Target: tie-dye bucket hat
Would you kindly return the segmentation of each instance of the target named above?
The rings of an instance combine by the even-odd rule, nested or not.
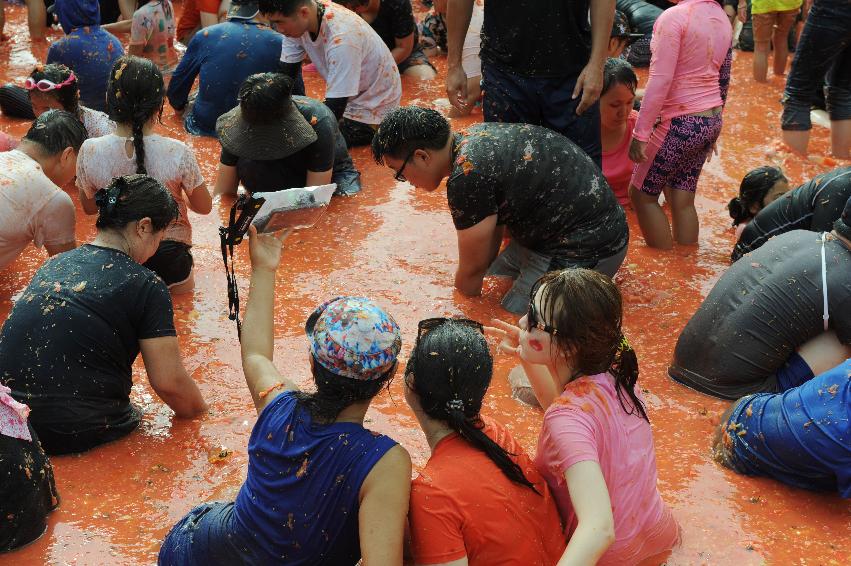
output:
[[[316,362],[334,374],[361,381],[369,381],[378,379],[389,371],[396,363],[401,347],[401,335],[399,326],[391,316],[369,299],[361,297],[337,297],[321,305],[311,314],[306,323],[305,330],[310,342],[310,350]]]

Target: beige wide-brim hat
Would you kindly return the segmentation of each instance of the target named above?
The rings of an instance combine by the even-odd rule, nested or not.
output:
[[[294,154],[317,140],[317,134],[297,109],[294,103],[290,100],[284,113],[280,118],[266,120],[260,123],[250,123],[243,118],[241,108],[237,106],[219,117],[216,123],[216,129],[222,148],[239,157],[255,160],[273,160],[282,159]]]

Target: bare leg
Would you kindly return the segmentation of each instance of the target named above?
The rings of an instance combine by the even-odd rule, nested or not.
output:
[[[46,29],[46,7],[43,0],[26,0],[28,14],[27,15],[28,24],[31,40],[44,40]]]
[[[767,78],[768,60],[768,56],[770,49],[770,41],[755,41],[754,47],[753,66],[753,77],[756,82],[766,82]]]
[[[414,65],[407,68],[402,75],[414,77],[418,80],[430,80],[436,77],[436,73],[434,69],[428,65],[424,64]]]
[[[783,141],[795,152],[806,155],[808,150],[808,144],[810,136],[810,130],[797,131],[795,130],[783,130],[782,133]]]
[[[814,375],[818,375],[839,365],[851,356],[851,347],[840,343],[834,331],[831,330],[823,333],[810,340],[798,348],[797,352],[803,359],[811,369]]]
[[[671,189],[665,191],[666,197],[669,201],[671,209],[674,239],[678,244],[685,245],[693,245],[697,244],[699,229],[699,221],[694,204],[695,194],[691,192]]]
[[[785,27],[776,27],[774,34],[773,69],[774,75],[779,76],[785,75],[788,53],[788,37],[791,26]]]
[[[659,204],[659,197],[646,194],[631,185],[629,193],[632,204],[638,218],[640,228],[646,243],[649,247],[660,249],[671,249],[673,244],[669,220]]]
[[[851,158],[851,120],[837,120],[831,122],[831,147],[833,156],[838,158],[845,159]]]

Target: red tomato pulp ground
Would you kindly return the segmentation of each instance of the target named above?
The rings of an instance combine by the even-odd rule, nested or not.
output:
[[[831,168],[827,129],[814,128],[810,159],[792,155],[778,141],[782,77],[757,85],[751,78],[751,54],[736,51],[719,155],[706,166],[700,180],[697,205],[701,220],[700,246],[659,253],[644,247],[633,212],[629,214],[632,237],[629,253],[617,279],[625,296],[625,331],[640,356],[641,377],[655,436],[660,491],[683,528],[682,545],[673,552],[667,564],[848,564],[851,560],[851,503],[833,494],[813,494],[768,480],[738,476],[712,462],[709,445],[714,425],[728,404],[691,391],[669,380],[666,371],[677,335],[727,264],[734,237],[725,207],[747,170],[768,163],[781,164],[792,186]],[[132,400],[147,411],[140,429],[126,438],[83,455],[52,458],[62,504],[50,517],[47,534],[29,547],[0,558],[0,562],[20,564],[149,564],[155,562],[161,540],[176,520],[201,501],[234,498],[248,465],[245,448],[256,416],[242,376],[235,325],[227,319],[227,297],[217,229],[226,219],[232,200],[217,202],[210,216],[190,215],[193,226],[197,289],[191,294],[174,297],[176,322],[185,363],[212,407],[212,415],[193,421],[172,420],[169,409],[149,390],[141,360],[135,366]],[[375,164],[366,148],[352,152],[363,175],[364,190],[355,197],[335,199],[318,226],[289,237],[277,284],[275,356],[281,372],[309,387],[310,379],[303,323],[315,305],[338,294],[370,296],[385,305],[404,329],[403,360],[414,341],[418,319],[455,314],[486,321],[494,317],[512,319],[498,304],[507,284],[488,278],[482,298],[463,298],[451,288],[457,255],[454,231],[442,189],[430,194],[393,181],[392,172]],[[379,395],[368,414],[368,428],[391,435],[409,450],[417,468],[428,458],[428,446],[403,398],[401,374],[386,393]],[[505,424],[528,451],[534,452],[542,414],[511,399],[507,376],[513,361],[497,354],[493,382],[483,411]],[[46,56],[46,44],[30,45],[24,7],[6,5],[8,41],[0,44],[0,80],[21,83],[34,65]],[[41,250],[30,249],[0,276],[0,321],[5,320],[14,301],[47,255]],[[209,186],[213,184],[220,149],[215,139],[189,137],[167,104],[159,132],[187,142],[195,151]],[[404,79],[404,103],[446,108],[444,85],[445,59],[436,58],[440,78],[423,84]],[[94,237],[94,219],[78,208],[77,240],[83,244]],[[237,249],[237,269],[245,301],[249,276],[247,245]],[[0,128],[20,138],[29,123],[0,118]],[[325,88],[316,75],[306,74],[309,94],[321,99]],[[482,119],[478,113],[453,123],[459,128]],[[224,446],[234,452],[214,462],[209,461]]]

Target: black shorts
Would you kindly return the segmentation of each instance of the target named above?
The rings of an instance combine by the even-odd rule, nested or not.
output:
[[[191,246],[180,242],[169,240],[163,240],[158,248],[156,253],[143,265],[154,272],[170,287],[184,282],[191,276],[194,261],[190,252]]]

